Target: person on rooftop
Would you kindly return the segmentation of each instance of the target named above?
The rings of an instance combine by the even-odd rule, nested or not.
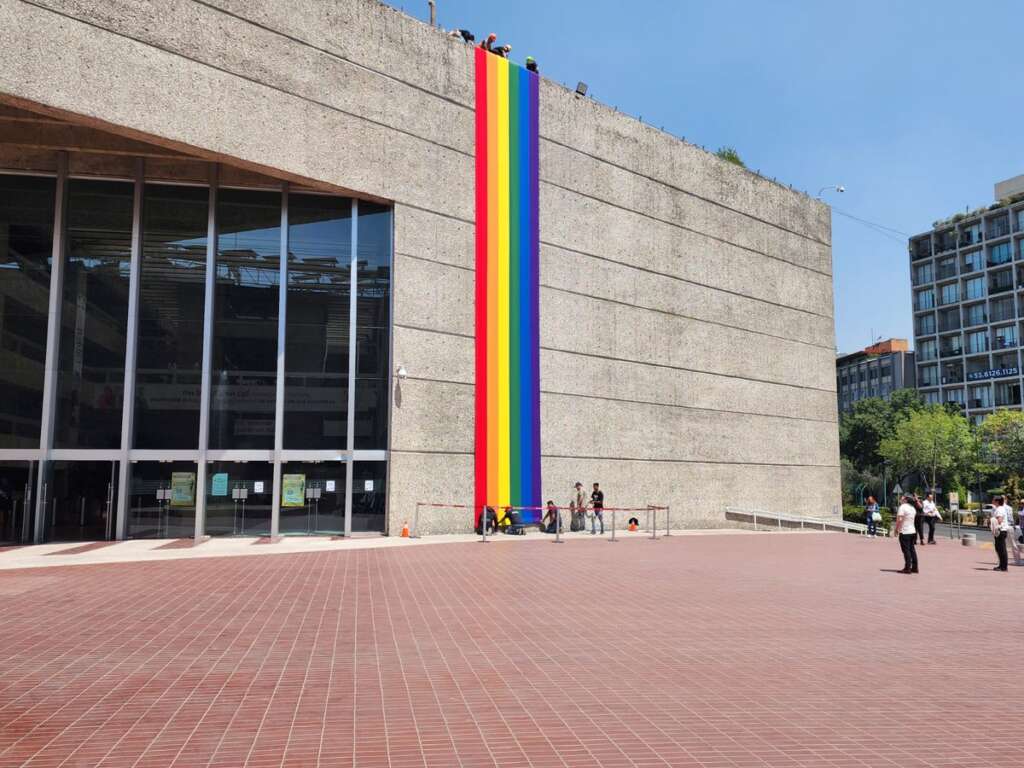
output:
[[[538,69],[536,61],[532,56],[527,56],[525,65],[527,70],[538,74]]]
[[[461,29],[454,29],[449,32],[449,36],[455,38],[461,38],[464,42],[471,43],[475,41],[475,37],[469,30]]]
[[[494,33],[491,33],[481,42],[479,47],[489,52],[495,52],[493,46],[498,36]]]

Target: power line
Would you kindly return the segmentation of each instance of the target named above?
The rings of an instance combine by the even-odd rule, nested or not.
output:
[[[898,242],[903,243],[910,238],[909,234],[887,226],[861,218],[849,213],[836,208],[832,206],[832,210],[836,213],[863,225],[871,229],[877,233]]]

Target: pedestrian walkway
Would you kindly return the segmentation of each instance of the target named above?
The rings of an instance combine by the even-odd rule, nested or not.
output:
[[[0,766],[191,767],[198,766],[467,767],[814,767],[1018,768],[1022,757],[1014,744],[979,726],[981,713],[1016,711],[1020,681],[994,666],[988,648],[1014,648],[1021,627],[1017,596],[1024,583],[1024,567],[994,574],[992,553],[943,542],[921,551],[921,576],[895,574],[902,561],[895,541],[821,532],[676,536],[614,545],[591,536],[559,547],[537,539],[520,544],[343,542],[349,547],[260,557],[225,556],[65,567],[57,553],[42,556],[55,567],[0,571]],[[907,727],[907,704],[929,716],[935,727]],[[130,542],[66,557],[90,556],[154,543]],[[927,653],[905,653],[919,638],[927,638]],[[223,546],[275,549],[237,540]]]
[[[206,539],[197,544],[191,539],[142,539],[114,542],[62,543],[12,547],[6,551],[0,550],[0,570],[62,566],[193,559],[200,558],[293,554],[324,551],[343,551],[458,543],[479,542],[480,537],[473,534],[429,535],[416,539],[370,535],[345,538],[328,536],[287,536],[276,539],[245,537],[223,537]],[[553,540],[553,536],[534,531],[525,536],[489,535],[487,543],[520,544]],[[741,529],[672,530],[671,536],[697,536],[715,534],[746,534],[754,532]],[[649,538],[649,533],[617,532],[620,541]],[[564,533],[562,539],[571,540],[590,539],[589,533]]]

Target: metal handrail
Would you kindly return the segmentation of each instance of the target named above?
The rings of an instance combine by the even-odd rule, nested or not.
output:
[[[825,518],[806,516],[763,510],[749,509],[730,506],[726,508],[726,517],[731,514],[751,518],[756,531],[758,524],[758,520],[774,521],[776,527],[781,530],[783,522],[798,523],[802,529],[809,526],[814,527],[820,527],[822,531],[830,530],[841,530],[848,533],[853,532],[866,534],[869,527],[865,524],[833,518]],[[879,523],[875,529],[888,535],[888,529]]]

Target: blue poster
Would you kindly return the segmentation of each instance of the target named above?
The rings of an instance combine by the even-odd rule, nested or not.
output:
[[[212,476],[212,481],[211,496],[228,496],[228,473],[217,473]]]

